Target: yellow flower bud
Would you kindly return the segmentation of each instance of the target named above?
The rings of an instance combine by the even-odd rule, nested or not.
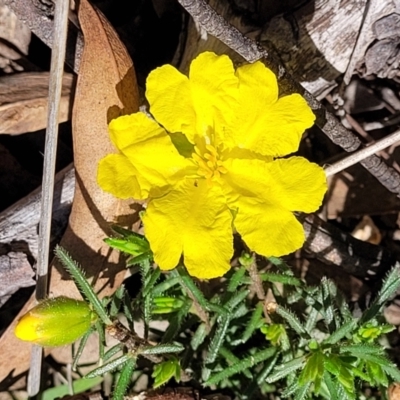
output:
[[[42,346],[49,347],[61,346],[72,343],[87,332],[92,324],[97,320],[97,317],[86,302],[64,297],[56,297],[58,298],[47,299],[41,302],[21,317],[16,326],[14,332],[17,338]]]

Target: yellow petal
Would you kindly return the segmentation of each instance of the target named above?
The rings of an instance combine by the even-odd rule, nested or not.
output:
[[[219,56],[211,52],[203,52],[195,59],[191,63],[189,76],[193,103],[196,113],[196,118],[197,122],[196,126],[197,134],[201,136],[212,133],[216,136],[216,139],[223,139],[222,135],[226,129],[233,121],[235,108],[237,107],[237,99],[238,79],[235,75],[233,64],[229,57],[225,55]]]
[[[151,200],[143,217],[145,233],[154,254],[154,259],[161,269],[167,270],[176,267],[183,253],[184,263],[190,274],[198,278],[207,279],[221,276],[230,269],[230,260],[233,254],[233,241],[231,224],[232,216],[225,203],[225,199],[218,186],[209,187],[204,180],[196,181],[189,179],[182,183],[178,190],[173,190],[163,197]]]
[[[327,188],[326,178],[322,168],[301,157],[292,157],[288,159],[279,159],[268,163],[258,159],[238,159],[228,160],[223,164],[228,171],[224,176],[225,185],[224,187],[231,202],[231,207],[235,207],[235,201],[241,196],[256,198],[261,203],[274,207],[283,208],[290,211],[312,212],[318,209],[322,201]]]
[[[141,112],[122,116],[111,121],[109,125],[109,130],[111,139],[116,148],[123,152],[125,148],[129,147],[135,144],[160,136],[166,136],[166,132],[158,123],[151,119],[145,114]]]
[[[238,99],[239,105],[235,114],[237,119],[230,130],[229,135],[238,147],[246,148],[264,155],[277,156],[286,155],[297,151],[302,135],[306,129],[312,126],[315,119],[314,115],[304,99],[298,94],[289,95],[278,99],[278,89],[275,75],[259,61],[255,63],[238,68],[237,72],[240,82]]]
[[[278,201],[285,208],[291,211],[299,211],[308,213],[316,211],[320,207],[327,189],[327,184],[325,172],[320,166],[301,157],[291,157],[287,159],[279,159],[272,162],[269,166],[270,175],[273,180],[273,191],[274,201]]]
[[[261,62],[258,61],[252,64],[247,64],[240,67],[236,70],[236,74],[239,80],[239,89],[240,95],[249,98],[253,98],[253,102],[257,109],[259,114],[261,114],[266,105],[275,103],[278,99],[278,86],[275,74]]]
[[[242,197],[237,202],[238,211],[234,223],[237,230],[250,249],[261,255],[268,257],[272,256],[279,257],[290,253],[298,249],[303,245],[305,238],[303,227],[297,220],[292,213],[278,206],[268,205],[261,203],[256,199]]]
[[[99,162],[97,180],[100,187],[105,191],[114,195],[115,197],[123,199],[131,198],[138,199],[144,199],[148,196],[142,194],[142,192],[136,177],[137,171],[126,157],[121,154],[109,154]]]
[[[110,131],[113,142],[127,159],[136,171],[135,175],[139,186],[141,190],[141,197],[136,198],[147,198],[150,192],[155,188],[162,189],[157,191],[158,195],[166,191],[171,186],[175,185],[189,170],[194,168],[191,161],[181,156],[173,144],[168,134],[154,121],[142,113],[137,113],[131,115],[118,118],[114,120],[110,123]],[[130,170],[132,176],[134,170]]]
[[[181,132],[187,135],[189,140],[193,140],[196,133],[196,116],[192,101],[190,84],[188,78],[171,65],[165,65],[152,71],[149,75],[146,82],[146,97],[150,105],[150,111],[157,121],[164,126],[166,130],[172,133]]]

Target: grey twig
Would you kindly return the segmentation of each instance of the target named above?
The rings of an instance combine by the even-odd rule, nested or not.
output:
[[[53,28],[54,22],[43,10],[36,6],[34,1],[30,0],[4,0],[4,4],[8,6],[17,16],[19,20],[26,24],[33,33],[45,43],[48,47],[53,48]],[[76,73],[78,72],[80,59],[83,48],[83,37],[80,31],[71,23],[68,30],[67,45],[65,61]]]
[[[41,218],[39,226],[39,248],[37,264],[37,275],[36,298],[38,300],[44,299],[47,295],[47,287],[52,211],[57,143],[58,131],[59,114],[66,47],[69,4],[69,0],[57,0],[55,8],[54,31],[53,37],[58,39],[53,41],[51,65],[49,84],[49,91],[48,114],[45,146],[41,206]],[[40,375],[42,355],[42,349],[34,346],[32,352],[30,370],[28,381],[28,391],[29,397],[34,397],[39,393],[40,387]]]
[[[342,231],[338,228],[331,224],[322,220],[315,215],[299,215],[298,217],[302,223],[306,234],[306,242],[303,248],[312,254],[312,256],[328,265],[333,265],[341,268],[348,273],[366,281],[376,281],[382,278],[383,275],[395,265],[397,260],[396,255],[385,248],[380,246],[361,241]]]
[[[268,55],[267,51],[258,44],[245,36],[238,30],[227,22],[223,17],[218,14],[203,0],[177,0],[191,15],[196,22],[206,29],[208,33],[225,43],[228,46],[233,49],[245,59],[250,62],[256,61]]]
[[[281,94],[287,94],[296,92],[302,94],[317,117],[316,122],[317,126],[336,144],[340,146],[346,151],[354,151],[362,147],[362,143],[355,134],[345,128],[312,94],[307,91],[297,82],[293,78],[278,61],[278,57],[274,53],[273,49],[263,50],[257,43],[246,37],[214,11],[204,0],[177,0],[191,15],[196,22],[204,28],[207,32],[216,37],[228,46],[241,55],[249,62],[260,60],[267,66],[277,75],[280,85]],[[400,196],[400,174],[395,170],[387,165],[376,155],[372,155],[361,161],[361,165],[365,168],[385,187],[390,191]]]

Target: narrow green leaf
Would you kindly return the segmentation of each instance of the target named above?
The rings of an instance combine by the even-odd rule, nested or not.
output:
[[[168,278],[164,281],[154,286],[151,293],[155,297],[159,295],[161,295],[166,291],[179,284],[180,280],[179,277],[171,277],[168,274]]]
[[[142,296],[145,297],[152,291],[156,282],[159,278],[161,273],[161,270],[158,268],[154,268],[150,275],[146,281],[142,291]]]
[[[229,281],[227,288],[227,292],[235,292],[239,286],[243,284],[243,278],[246,273],[247,269],[243,266],[242,266],[234,272],[230,278]]]
[[[318,319],[320,315],[317,309],[313,308],[312,307],[308,315],[305,323],[304,328],[306,332],[311,332],[315,327]],[[306,342],[307,338],[302,338],[299,344],[299,347],[303,347]]]
[[[245,390],[243,396],[243,398],[248,399],[254,398],[254,395],[259,388],[265,385],[265,381],[267,377],[273,369],[274,368],[279,357],[279,353],[275,353],[275,356],[268,363],[264,363],[264,367],[261,369],[256,378],[256,379],[252,380]]]
[[[272,273],[267,272],[269,273],[264,273],[260,274],[261,279],[264,281],[276,283],[282,283],[286,285],[293,286],[300,286],[303,284],[301,280],[293,276],[289,276],[284,274]]]
[[[294,313],[282,306],[278,305],[275,312],[283,318],[285,319],[285,320],[290,326],[292,328],[300,335],[308,334],[304,329],[300,321]]]
[[[370,344],[364,343],[366,344],[358,344],[341,346],[340,349],[340,354],[349,353],[357,357],[361,357],[367,354],[376,355],[383,355],[384,351],[382,347],[377,345]]]
[[[183,288],[191,293],[201,307],[205,310],[207,310],[209,305],[208,301],[205,298],[203,294],[197,287],[193,281],[189,276],[184,268],[181,266],[171,272],[172,275],[178,277],[181,284]]]
[[[282,398],[287,398],[295,393],[300,387],[298,380],[295,380],[292,384],[287,386],[285,390],[282,393]]]
[[[104,363],[105,362],[107,361],[111,358],[116,354],[124,349],[124,345],[123,343],[119,343],[109,349],[104,355],[102,359]]]
[[[276,366],[272,373],[266,380],[268,383],[272,383],[277,381],[283,378],[291,373],[296,370],[303,367],[305,363],[305,356],[303,356],[294,359],[288,362],[280,364]]]
[[[86,279],[84,273],[78,265],[69,255],[66,250],[59,246],[56,246],[55,253],[57,257],[70,274],[78,288],[82,291],[84,295],[93,307],[95,312],[97,313],[100,318],[106,325],[110,325],[112,322],[108,316],[106,311],[101,302],[96,295],[93,289]]]
[[[130,358],[126,363],[122,369],[115,387],[112,397],[113,400],[123,400],[124,395],[126,392],[131,381],[132,375],[134,371],[136,364],[136,358]]]
[[[382,385],[387,388],[389,384],[387,375],[386,374],[379,364],[374,363],[370,362],[366,362],[365,365],[366,370],[368,374],[368,375],[367,379],[363,378],[372,385],[376,384],[378,385]]]
[[[115,292],[112,299],[110,308],[110,312],[109,312],[111,317],[116,317],[118,314],[120,310],[122,302],[122,300],[125,294],[125,288],[122,284]]]
[[[83,352],[90,335],[95,331],[95,326],[91,326],[88,332],[85,333],[85,334],[80,341],[78,349],[76,353],[73,358],[72,370],[75,371],[76,371],[77,365],[81,356]]]
[[[262,319],[263,311],[263,307],[261,303],[258,303],[251,316],[250,320],[246,326],[245,330],[242,335],[241,340],[242,343],[246,343],[248,341],[255,331],[261,327],[263,323],[263,317]]]
[[[398,368],[393,364],[387,365],[382,365],[381,363],[381,367],[394,381],[399,382],[400,382],[400,372]]]
[[[338,329],[334,332],[326,339],[321,343],[326,344],[335,344],[339,342],[342,339],[349,334],[356,328],[358,323],[357,320],[353,319],[352,320],[344,324]]]
[[[338,393],[338,389],[337,385],[333,382],[330,374],[326,371],[325,370],[323,377],[323,383],[325,384],[329,394],[329,399],[332,400],[339,400]]]
[[[194,334],[190,343],[193,350],[196,351],[203,342],[207,334],[207,328],[205,323],[201,323],[198,327]]]
[[[219,382],[245,370],[266,360],[274,355],[276,351],[274,348],[269,348],[262,350],[257,353],[242,360],[238,363],[234,364],[209,378],[205,384],[208,386],[219,383]]]
[[[361,325],[369,321],[377,316],[380,312],[385,302],[389,300],[400,286],[400,264],[396,262],[396,266],[392,269],[384,280],[382,287],[376,299],[372,303],[371,305],[362,315],[359,322]]]
[[[95,378],[83,378],[76,380],[72,383],[73,391],[74,394],[78,394],[86,391],[98,385],[103,381],[103,377],[97,377]],[[46,389],[40,396],[41,400],[54,400],[59,399],[70,394],[70,389],[68,385],[61,385],[52,388]]]
[[[211,339],[207,354],[205,360],[205,364],[208,364],[214,362],[217,356],[219,349],[224,341],[225,339],[226,332],[228,328],[230,321],[231,321],[229,316],[222,316],[218,322],[217,328],[212,338]]]
[[[245,289],[247,290],[243,290],[233,295],[223,306],[226,309],[230,311],[234,309],[238,304],[242,303],[245,298],[249,295],[250,291],[250,290]]]
[[[132,354],[129,353],[119,357],[106,364],[103,365],[93,370],[86,375],[87,378],[92,378],[101,375],[105,374],[107,372],[111,372],[115,370],[129,361],[133,359]]]
[[[241,362],[241,360],[233,354],[230,350],[223,346],[220,347],[219,353],[222,357],[226,359],[228,363],[228,365],[237,364]],[[241,371],[247,378],[251,380],[253,376],[249,369],[245,369]]]
[[[311,385],[311,382],[307,382],[304,386],[299,387],[299,388],[296,393],[294,397],[294,400],[304,400],[306,397],[308,392]]]
[[[167,344],[161,344],[153,346],[145,347],[141,348],[139,352],[139,354],[146,355],[167,354],[165,353],[178,353],[184,350],[184,346],[182,344],[178,343],[169,343]]]

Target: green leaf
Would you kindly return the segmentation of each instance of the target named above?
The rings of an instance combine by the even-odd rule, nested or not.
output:
[[[289,310],[288,310],[282,306],[278,305],[275,311],[275,313],[281,316],[290,326],[297,333],[300,335],[308,334],[304,329],[300,321],[294,313]]]
[[[205,338],[207,334],[207,328],[205,323],[201,323],[198,327],[194,334],[190,343],[193,350],[196,351],[201,344],[203,343]]]
[[[141,348],[139,354],[146,355],[166,354],[167,353],[178,353],[184,350],[184,346],[182,344],[178,343],[170,343],[168,344],[161,344],[153,346]]]
[[[124,344],[123,343],[119,343],[109,349],[104,355],[103,358],[103,362],[107,361],[114,356],[114,355],[123,350],[124,346]]]
[[[167,279],[153,287],[151,294],[155,297],[161,295],[166,291],[179,284],[181,282],[180,281],[179,277],[170,277],[170,274]]]
[[[294,400],[302,400],[306,398],[308,392],[311,385],[311,382],[307,382],[305,385],[298,388],[294,397]]]
[[[112,322],[108,316],[106,311],[101,302],[96,295],[93,289],[86,279],[84,273],[78,265],[61,246],[56,246],[55,253],[57,257],[70,274],[78,288],[82,291],[84,295],[91,304],[97,314],[103,322],[107,325],[111,325]]]
[[[209,307],[209,303],[205,298],[203,294],[197,287],[193,281],[189,276],[187,272],[184,267],[180,266],[171,272],[174,277],[178,277],[180,283],[185,290],[190,292],[196,300],[201,307],[206,311]]]
[[[240,363],[241,362],[240,358],[236,357],[230,350],[225,347],[221,346],[219,353],[222,357],[226,359],[229,365],[236,365]],[[241,371],[247,378],[251,380],[253,376],[249,369],[245,369]]]
[[[83,352],[90,335],[95,331],[95,327],[93,325],[89,330],[82,338],[80,341],[78,349],[76,353],[73,358],[72,370],[75,371],[76,371],[77,365],[81,356]]]
[[[273,348],[268,348],[263,350],[262,350],[255,354],[245,358],[238,363],[232,365],[211,377],[206,381],[205,385],[210,386],[219,383],[219,382],[245,370],[266,360],[274,355],[276,350]]]
[[[272,383],[277,381],[283,378],[288,375],[294,371],[303,367],[305,363],[305,356],[303,356],[294,359],[288,362],[280,364],[276,366],[272,373],[266,380],[268,383]]]
[[[380,312],[385,302],[389,300],[400,286],[400,264],[396,263],[395,267],[392,269],[384,280],[382,287],[376,299],[372,303],[370,307],[363,313],[360,319],[360,324],[364,324],[377,316]]]
[[[261,279],[264,281],[276,283],[283,283],[284,285],[295,286],[299,286],[303,285],[302,281],[299,279],[292,276],[285,275],[283,274],[271,273],[267,272],[269,273],[264,273],[260,274]]]
[[[307,360],[304,368],[299,377],[299,382],[300,386],[304,386],[307,382],[314,382],[314,389],[315,393],[319,392],[323,374],[324,372],[324,354],[320,351],[315,351],[309,356]]]
[[[214,334],[211,339],[207,354],[205,360],[205,364],[208,364],[214,362],[217,356],[219,349],[224,341],[225,339],[226,332],[228,328],[230,321],[230,316],[222,316],[218,321],[217,329],[215,330]]]
[[[112,400],[122,400],[127,389],[131,381],[132,375],[134,371],[136,364],[136,358],[130,358],[123,367],[120,374],[113,393]]]
[[[129,353],[119,357],[106,364],[103,365],[93,370],[86,375],[87,378],[92,378],[101,375],[105,374],[107,372],[111,372],[115,370],[129,361],[133,359],[133,355]]]
[[[234,272],[230,278],[229,281],[227,288],[227,292],[235,292],[239,286],[243,284],[243,278],[246,273],[246,267],[242,266]]]
[[[348,353],[353,355],[358,358],[363,358],[363,356],[368,355],[366,354],[375,355],[381,355],[385,354],[383,348],[377,345],[370,344],[364,343],[366,344],[358,344],[341,346],[339,350],[341,354]]]
[[[250,320],[246,326],[246,327],[241,338],[241,343],[246,343],[257,329],[260,328],[263,323],[263,305],[260,303],[258,303],[251,316]]]
[[[370,362],[366,362],[365,364],[366,370],[371,380],[370,379],[371,384],[375,383],[378,385],[382,385],[387,388],[389,384],[388,379],[386,374],[380,365],[376,363]]]
[[[349,334],[356,328],[357,324],[357,320],[353,319],[352,320],[344,324],[338,329],[334,332],[326,339],[322,342],[324,345],[331,344],[335,344],[339,342],[342,339]]]
[[[329,373],[325,371],[323,377],[323,383],[325,384],[329,394],[329,399],[332,400],[339,400],[338,393],[338,388],[337,386],[332,379]]]
[[[103,377],[96,377],[94,378],[82,378],[77,380],[72,383],[73,391],[74,394],[78,394],[86,391],[98,385],[103,381]],[[55,400],[61,398],[70,394],[69,390],[70,390],[68,385],[62,385],[47,389],[40,396],[41,400]]]

